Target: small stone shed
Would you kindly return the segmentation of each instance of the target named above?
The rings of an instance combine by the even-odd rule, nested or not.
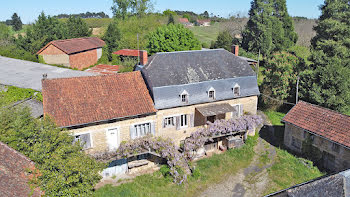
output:
[[[285,124],[284,143],[286,147],[293,151],[304,154],[309,155],[316,164],[329,171],[339,171],[350,168],[350,116],[328,109],[302,101],[292,108],[282,120]]]
[[[102,55],[102,48],[105,44],[104,41],[96,37],[88,37],[86,38],[78,38],[63,40],[58,40],[52,41],[45,46],[37,52],[37,54],[41,60],[48,64],[52,64],[61,65],[81,70],[97,63],[98,59],[100,59]]]

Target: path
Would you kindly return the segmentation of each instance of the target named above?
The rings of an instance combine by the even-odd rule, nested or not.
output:
[[[254,149],[256,153],[250,165],[243,169],[239,170],[236,174],[228,176],[223,182],[213,185],[206,189],[200,196],[205,197],[212,197],[216,196],[225,197],[247,197],[262,196],[267,187],[269,183],[269,179],[267,169],[273,165],[276,154],[276,148],[265,141],[265,140],[259,137],[258,142]],[[265,121],[265,125],[262,131],[265,132],[273,133],[273,128],[270,122]],[[263,161],[262,158],[267,158]]]
[[[0,84],[14,86],[22,88],[28,88],[36,90],[41,91],[41,79],[43,74],[47,74],[48,78],[58,78],[69,77],[88,76],[92,76],[96,74],[87,72],[74,70],[52,66],[50,65],[43,64],[27,61],[10,58],[0,56]]]

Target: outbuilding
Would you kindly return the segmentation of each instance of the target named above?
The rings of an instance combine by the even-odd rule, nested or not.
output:
[[[86,38],[78,38],[63,40],[57,40],[49,42],[47,45],[37,52],[40,60],[48,64],[52,64],[61,65],[81,70],[97,63],[98,59],[102,56],[102,48],[105,44],[104,41],[96,37],[88,37]]]

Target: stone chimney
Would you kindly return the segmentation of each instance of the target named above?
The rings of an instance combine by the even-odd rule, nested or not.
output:
[[[235,56],[239,56],[239,46],[237,45],[232,45],[231,47],[231,51]]]
[[[147,51],[143,50],[140,50],[140,65],[144,65],[143,66],[147,64],[148,62],[148,56]]]

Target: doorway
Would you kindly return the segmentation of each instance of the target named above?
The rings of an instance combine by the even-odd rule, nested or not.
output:
[[[107,142],[109,150],[112,151],[117,150],[118,146],[119,148],[120,142],[120,133],[118,128],[114,128],[110,129],[107,129],[106,134]]]

